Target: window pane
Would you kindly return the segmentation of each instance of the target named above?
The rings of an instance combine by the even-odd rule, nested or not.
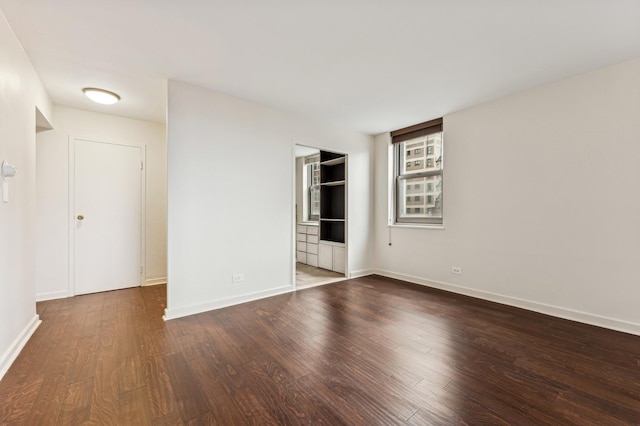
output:
[[[304,197],[306,205],[306,216],[305,220],[312,221],[316,221],[319,219],[320,203],[320,172],[319,155],[305,157],[305,166],[306,180],[305,185],[308,187]]]
[[[309,188],[310,204],[309,209],[310,207],[310,216],[315,218],[319,217],[320,211],[320,185],[316,185]]]
[[[320,183],[320,166],[319,162],[316,162],[311,164],[312,175],[311,176],[311,185],[319,185]]]
[[[432,176],[403,179],[398,179],[398,219],[438,219],[442,218],[442,174]]]
[[[400,151],[402,157],[398,163],[402,165],[400,175],[442,170],[442,133],[436,133],[403,142]]]

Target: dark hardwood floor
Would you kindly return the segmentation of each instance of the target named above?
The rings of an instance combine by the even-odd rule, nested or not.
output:
[[[419,425],[484,424],[527,425],[557,424],[596,425],[640,425],[640,337],[624,334],[374,276],[322,286],[168,322],[160,319],[166,302],[164,286],[131,289],[38,303],[38,310],[43,322],[0,384],[0,423],[32,425],[218,424],[223,425],[266,424],[384,425],[407,424]]]

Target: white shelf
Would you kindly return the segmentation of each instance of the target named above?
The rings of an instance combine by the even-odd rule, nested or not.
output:
[[[328,166],[340,164],[345,163],[345,157],[343,156],[341,157],[330,160],[325,161],[320,163],[322,165]]]
[[[344,247],[347,245],[344,243],[326,240],[320,240],[319,243],[320,245],[324,245],[338,247]]]
[[[321,186],[338,186],[343,185],[345,184],[345,180],[339,180],[341,181],[337,181],[327,182],[321,183]]]

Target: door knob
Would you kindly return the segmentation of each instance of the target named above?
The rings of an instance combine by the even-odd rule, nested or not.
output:
[[[84,218],[84,216],[82,215],[78,215],[77,218],[79,220],[83,220]]]

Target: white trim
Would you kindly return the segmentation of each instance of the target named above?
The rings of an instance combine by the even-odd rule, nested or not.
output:
[[[68,290],[64,290],[62,291],[58,291],[42,293],[36,294],[36,302],[65,298],[70,297]]]
[[[261,299],[282,294],[289,293],[295,291],[294,285],[288,285],[268,290],[252,293],[225,299],[215,300],[200,304],[194,305],[171,309],[166,308],[163,318],[165,321],[187,316],[236,305]]]
[[[350,278],[344,277],[337,277],[335,278],[331,278],[326,280],[311,284],[307,284],[299,286],[297,286],[296,291],[302,291],[311,288],[327,285],[336,283],[348,280]]]
[[[385,270],[375,270],[376,274],[417,284],[485,300],[557,317],[600,327],[636,335],[640,335],[640,324],[566,308],[494,293],[437,281],[428,280],[423,278]]]
[[[291,270],[291,283],[293,289],[295,289],[297,285],[296,274],[296,264],[297,260],[296,256],[297,244],[296,238],[297,232],[297,187],[297,168],[296,147],[297,143],[293,140],[292,149],[292,176],[291,191],[292,199],[291,210],[292,214],[291,218],[290,255],[291,262],[290,266]]]
[[[346,243],[343,243],[326,240],[319,240],[318,244],[327,245],[327,246],[342,247],[342,248],[346,247]]]
[[[442,224],[424,224],[422,225],[413,223],[411,224],[401,224],[395,223],[386,225],[390,228],[397,228],[416,229],[445,230],[445,226]]]
[[[68,137],[68,154],[69,158],[68,171],[68,247],[68,259],[69,263],[68,268],[68,296],[71,297],[75,295],[75,219],[74,215],[75,209],[75,142],[70,134]]]
[[[353,271],[349,273],[349,277],[350,279],[354,278],[358,278],[370,275],[371,275],[377,272],[372,269],[364,269],[366,270],[354,271]]]
[[[11,366],[42,321],[39,319],[39,315],[35,314],[31,321],[26,326],[0,358],[0,380],[4,376]]]
[[[142,285],[143,287],[146,286],[151,286],[163,284],[167,284],[167,278],[165,277],[160,277],[158,278],[150,278],[146,279]]]

